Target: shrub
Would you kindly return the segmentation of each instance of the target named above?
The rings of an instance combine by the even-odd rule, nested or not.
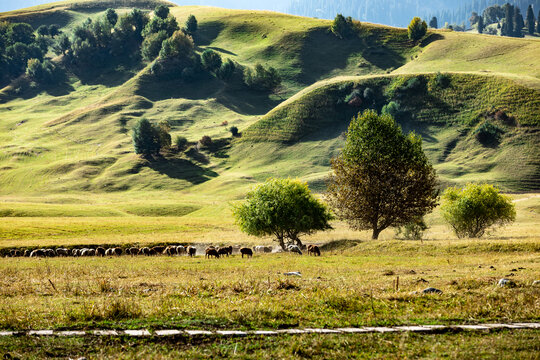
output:
[[[225,81],[227,81],[231,79],[236,69],[236,65],[235,64],[232,60],[228,59],[221,65],[221,67],[216,75],[221,79]]]
[[[164,59],[178,59],[185,58],[191,55],[193,51],[194,47],[193,39],[188,35],[185,34],[181,31],[176,31],[170,39],[163,41],[162,47],[159,56]]]
[[[363,95],[364,99],[368,101],[372,101],[374,99],[375,95],[375,94],[374,90],[368,87],[364,90]]]
[[[474,132],[476,139],[481,143],[485,145],[489,145],[495,143],[496,143],[500,140],[501,134],[505,132],[497,126],[486,120],[486,121],[481,124]]]
[[[396,234],[399,238],[401,236],[407,240],[422,240],[424,232],[428,229],[427,225],[426,225],[423,217],[421,217],[416,219],[409,223],[397,228]]]
[[[516,214],[515,207],[510,198],[501,194],[499,189],[490,184],[468,184],[465,188],[461,189],[454,187],[447,188],[442,196],[443,202],[441,208],[442,215],[446,222],[450,225],[454,232],[459,238],[468,237],[482,237],[488,229],[495,226],[502,226],[515,221]]]
[[[435,78],[435,82],[438,87],[442,89],[444,89],[448,87],[450,85],[451,81],[451,77],[447,74],[443,74],[439,72],[436,76]]]
[[[196,18],[194,15],[190,15],[186,21],[185,26],[185,30],[188,34],[192,35],[197,31],[198,27],[198,23]]]
[[[113,26],[115,26],[118,21],[118,15],[115,10],[110,8],[110,9],[107,10],[105,16],[108,22]]]
[[[171,135],[169,134],[170,128],[169,124],[166,120],[162,120],[158,125],[159,130],[160,146],[161,149],[166,148],[170,148],[170,147],[172,143]]]
[[[206,136],[205,134],[199,141],[200,144],[205,147],[208,147],[212,145],[212,140],[210,136]]]
[[[155,7],[154,13],[158,18],[165,19],[169,16],[169,7],[168,7],[164,5],[159,5]]]
[[[48,36],[49,34],[49,27],[45,25],[42,25],[38,27],[37,32],[40,36]]]
[[[387,114],[391,116],[395,119],[399,118],[399,116],[401,112],[401,108],[399,103],[392,101],[387,104],[388,105],[383,106],[382,111],[381,109],[381,114]]]
[[[416,41],[422,38],[426,34],[427,30],[427,25],[425,21],[423,21],[418,17],[414,17],[410,23],[408,27],[408,36],[410,40]]]
[[[49,36],[54,38],[55,37],[60,34],[61,34],[60,29],[59,31],[59,26],[55,24],[51,24],[49,27],[48,32],[49,32]]]
[[[188,142],[187,138],[186,138],[182,136],[178,135],[175,140],[175,145],[179,152],[180,151],[185,151],[186,147],[187,149]]]
[[[236,126],[232,126],[229,130],[230,131],[232,136],[235,137],[237,137],[239,135],[239,131],[237,127]]]

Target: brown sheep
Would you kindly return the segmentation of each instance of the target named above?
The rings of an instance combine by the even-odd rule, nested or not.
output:
[[[123,252],[122,248],[116,247],[118,248],[114,248],[113,251],[114,255],[119,256],[120,256],[124,253]]]
[[[132,256],[138,255],[139,253],[139,249],[135,247],[132,247],[128,249],[126,253]]]
[[[210,247],[206,249],[205,253],[205,257],[207,258],[211,258],[212,256],[216,258],[216,259],[220,257],[220,256],[218,252],[215,248],[211,247]]]
[[[101,247],[97,247],[99,248],[96,248],[96,256],[100,256],[101,257],[105,256],[106,251],[105,248]]]
[[[196,251],[197,251],[195,247],[191,246],[188,246],[187,250],[188,256],[193,257],[196,255]]]
[[[243,258],[245,254],[248,258],[253,256],[253,250],[249,248],[245,247],[240,249],[240,252]]]
[[[232,250],[233,250],[232,246],[227,246],[229,247],[220,247],[218,250],[219,255],[223,255],[222,256],[226,255],[228,257],[230,255],[232,255]]]
[[[308,255],[321,256],[321,252],[319,247],[316,245],[310,245],[307,247]]]

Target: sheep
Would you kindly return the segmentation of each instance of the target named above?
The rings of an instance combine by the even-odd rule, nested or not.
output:
[[[191,246],[188,246],[187,250],[188,256],[193,257],[196,255],[196,251],[197,251],[195,247]]]
[[[33,250],[30,254],[30,257],[44,257],[45,255],[44,249],[35,249],[37,250]]]
[[[153,250],[158,254],[162,254],[166,247],[164,246],[156,246],[151,249]]]
[[[24,255],[22,256],[26,257],[29,257],[31,252],[31,251],[27,249],[27,250],[24,251]]]
[[[302,255],[302,251],[300,250],[299,246],[295,245],[289,245],[287,248],[288,251],[291,252],[296,253],[300,255]]]
[[[94,249],[88,249],[87,256],[92,257],[96,256],[96,250]]]
[[[253,249],[253,251],[259,253],[263,253],[264,251],[265,246],[255,246]]]
[[[60,257],[65,257],[70,256],[70,250],[65,248],[60,248],[56,249],[56,255]]]
[[[105,256],[106,253],[106,249],[102,247],[97,247],[95,251],[96,251],[96,256],[100,256],[101,257]]]
[[[210,247],[206,249],[205,253],[205,257],[207,258],[211,258],[212,256],[216,258],[216,260],[220,256],[217,250],[213,247]]]
[[[186,253],[186,248],[184,246],[180,245],[176,247],[177,253],[179,255],[187,254]]]
[[[121,256],[123,253],[123,249],[119,247],[115,248],[113,248],[113,251],[114,255],[119,256]]]
[[[150,248],[146,247],[144,247],[139,250],[138,255],[142,255],[149,256],[150,252]]]
[[[132,256],[138,255],[139,253],[139,249],[135,247],[132,247],[126,250],[126,254],[128,254]]]
[[[56,257],[56,253],[54,249],[45,249],[45,256],[50,257]]]
[[[232,246],[227,246],[229,247],[220,247],[218,250],[218,254],[221,255],[226,255],[228,257],[230,255],[232,255],[232,250],[233,250]]]
[[[307,247],[308,255],[321,256],[321,252],[319,247],[316,245],[310,245]]]
[[[166,255],[173,256],[178,254],[176,246],[169,246],[164,250],[163,254]]]
[[[242,258],[243,258],[245,254],[248,258],[253,256],[253,250],[250,248],[245,247],[240,249],[240,253],[242,254]]]
[[[17,250],[13,249],[15,250],[10,250],[10,251],[8,255],[8,256],[13,257],[20,257],[22,255],[21,251]]]
[[[114,249],[112,248],[108,248],[107,250],[106,248],[105,256],[113,256],[114,254]]]

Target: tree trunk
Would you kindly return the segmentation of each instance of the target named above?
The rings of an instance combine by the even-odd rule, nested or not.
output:
[[[279,244],[284,251],[286,251],[286,247],[284,242],[284,238],[282,237],[278,237],[278,240]]]
[[[377,240],[381,231],[381,230],[375,227],[373,230],[372,237],[373,240]]]

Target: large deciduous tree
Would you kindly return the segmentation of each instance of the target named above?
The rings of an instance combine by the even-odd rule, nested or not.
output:
[[[306,183],[297,180],[273,178],[258,186],[247,194],[246,200],[241,204],[233,206],[233,213],[237,223],[242,231],[252,236],[274,236],[284,250],[289,242],[302,246],[299,236],[305,234],[331,229],[329,222],[334,218],[327,206],[312,195]]]
[[[432,210],[437,204],[438,197],[436,173],[423,151],[421,138],[413,133],[405,135],[390,115],[377,115],[375,111],[368,110],[352,120],[348,130],[347,141],[342,153],[331,161],[333,173],[329,180],[327,193],[329,202],[335,210],[338,217],[348,222],[351,227],[358,230],[372,230],[372,239],[378,239],[380,232],[387,228],[404,225],[421,217]]]
[[[136,153],[144,156],[148,156],[153,155],[158,153],[161,147],[160,136],[160,129],[151,124],[147,119],[143,118],[137,122],[133,128],[132,138],[135,150]]]
[[[501,226],[513,222],[516,216],[515,206],[509,197],[499,194],[499,189],[490,184],[470,184],[463,188],[451,187],[446,189],[442,197],[443,202],[441,208],[443,217],[453,229],[455,233],[459,238],[466,237],[470,237],[474,238],[483,236],[487,229],[494,226]]]

